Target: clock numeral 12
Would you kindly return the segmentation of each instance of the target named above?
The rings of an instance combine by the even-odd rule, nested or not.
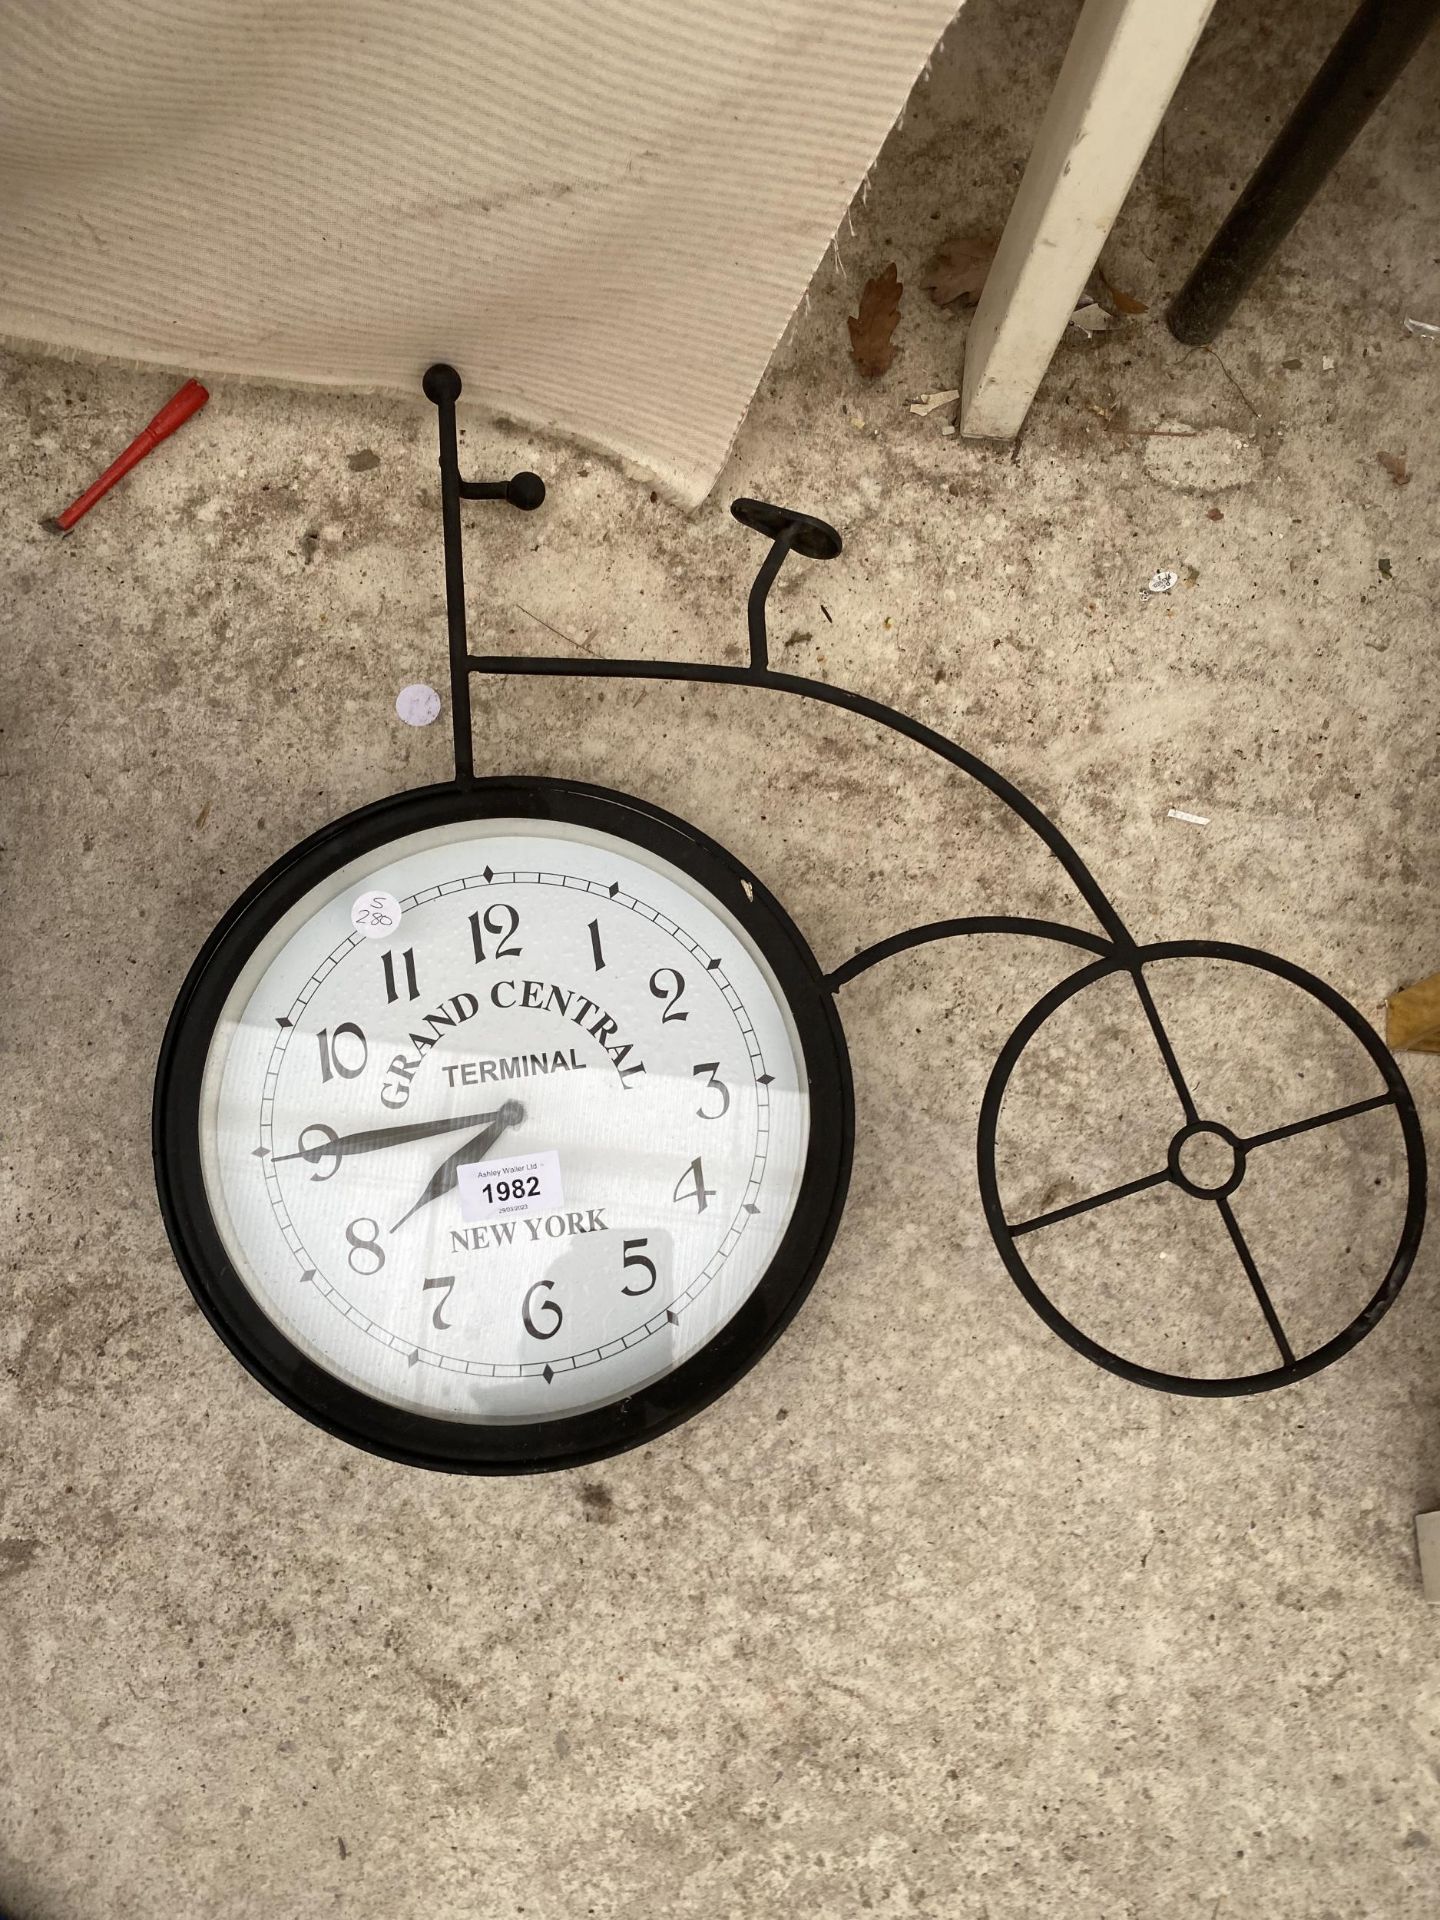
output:
[[[394,957],[392,951],[388,950],[381,956],[388,1003],[394,1003],[398,998],[395,975]],[[407,948],[402,955],[409,1000],[416,1000],[419,996],[413,948]]]
[[[506,903],[498,902],[485,910],[483,917],[477,912],[472,912],[469,917],[476,963],[482,963],[486,958],[482,937],[482,928],[497,940],[491,958],[520,957],[522,950],[519,945],[506,945],[517,931],[520,919],[518,910]],[[508,924],[502,916],[508,916]]]
[[[705,1211],[709,1198],[713,1197],[715,1190],[704,1185],[702,1160],[698,1155],[688,1166],[677,1181],[672,1198],[678,1203],[690,1197],[696,1201],[698,1214]],[[687,1175],[693,1184],[687,1190],[685,1186]]]

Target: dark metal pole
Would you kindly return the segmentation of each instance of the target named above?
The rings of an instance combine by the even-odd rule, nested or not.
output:
[[[1207,345],[1218,335],[1253,282],[1401,72],[1440,13],[1440,0],[1364,0],[1168,310],[1167,322],[1174,337],[1189,345]]]
[[[422,383],[424,393],[437,410],[453,739],[456,783],[464,786],[474,782],[468,640],[464,593],[463,539],[460,515],[461,499],[503,500],[523,511],[532,511],[544,502],[546,490],[541,478],[525,470],[505,481],[491,482],[464,481],[459,472],[455,404],[463,388],[460,374],[446,363],[436,363],[426,370]]]
[[[453,368],[439,364],[429,369],[424,378],[424,391],[437,408],[443,542],[449,646],[451,707],[456,781],[464,785],[473,782],[474,770],[468,656],[469,652],[464,597],[463,543],[460,516],[460,484],[455,404],[461,390],[461,378]]]
[[[768,671],[768,644],[766,603],[770,589],[784,561],[794,546],[799,530],[798,526],[792,525],[777,535],[752,585],[747,604],[747,616],[751,670],[760,673]]]

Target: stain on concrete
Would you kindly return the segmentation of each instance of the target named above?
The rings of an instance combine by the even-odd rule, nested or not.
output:
[[[31,1564],[40,1550],[39,1540],[16,1537],[0,1538],[0,1580],[23,1573]]]
[[[604,1483],[597,1481],[582,1481],[578,1489],[580,1501],[586,1520],[607,1524],[613,1523],[616,1518],[614,1495]]]

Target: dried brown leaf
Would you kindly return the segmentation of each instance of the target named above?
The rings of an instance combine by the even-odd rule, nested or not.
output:
[[[980,297],[998,245],[998,236],[993,232],[971,232],[953,236],[945,241],[934,256],[922,284],[937,305],[945,306],[956,303],[973,306]]]
[[[861,374],[868,379],[877,378],[887,370],[893,361],[895,349],[892,336],[898,322],[903,285],[899,280],[896,265],[892,262],[884,270],[867,281],[861,292],[858,314],[847,319],[852,356]]]
[[[1148,305],[1113,285],[1101,269],[1097,267],[1096,272],[1101,285],[1114,308],[1120,314],[1126,316],[1137,316],[1148,312]]]
[[[1404,455],[1397,455],[1380,451],[1377,455],[1378,462],[1390,475],[1394,484],[1399,488],[1408,484],[1411,478]]]

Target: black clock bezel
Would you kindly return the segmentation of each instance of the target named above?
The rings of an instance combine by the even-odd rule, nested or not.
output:
[[[280,1401],[325,1431],[366,1451],[406,1464],[450,1472],[507,1474],[576,1468],[647,1442],[702,1411],[753,1367],[794,1317],[817,1278],[838,1229],[848,1186],[854,1142],[854,1094],[848,1052],[831,991],[804,938],[770,892],[720,845],[696,828],[651,804],[600,786],[549,778],[500,777],[394,795],[337,819],[283,855],[245,891],[207,939],[181,987],[159,1052],[152,1119],[152,1146],[159,1204],[174,1255],[200,1309],[237,1359]],[[200,1094],[211,1038],[229,993],[257,945],[291,907],[329,874],[360,856],[426,828],[501,816],[597,828],[662,857],[697,880],[741,923],[773,969],[797,1029],[811,1094],[810,1137],[799,1197],[784,1237],[760,1282],[731,1320],[673,1373],[603,1407],[539,1423],[484,1425],[451,1421],[394,1407],[335,1377],[299,1350],[263,1312],[227,1256],[205,1193],[200,1147]]]

